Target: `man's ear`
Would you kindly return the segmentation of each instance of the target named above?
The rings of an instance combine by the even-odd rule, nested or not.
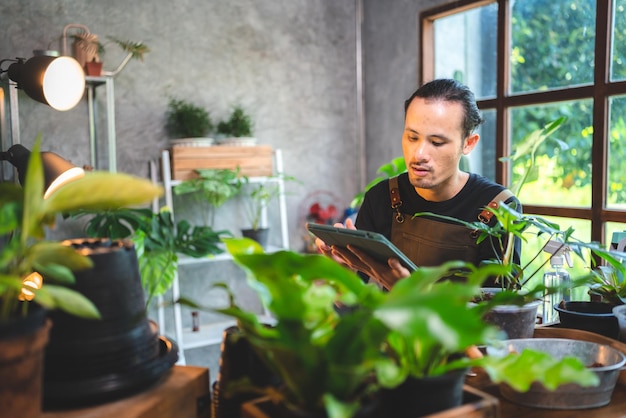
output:
[[[465,139],[462,151],[464,155],[468,155],[474,148],[477,144],[480,138],[479,134],[476,133],[472,133]]]

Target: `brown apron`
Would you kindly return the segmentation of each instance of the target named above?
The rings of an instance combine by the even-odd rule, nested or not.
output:
[[[399,193],[397,177],[391,177],[390,182],[390,191],[392,207],[395,211],[391,232],[391,241],[418,266],[438,266],[447,261],[456,260],[463,260],[477,265],[481,262],[476,233],[465,226],[457,224],[451,224],[426,218],[421,216],[415,217],[400,212],[401,201]],[[514,195],[506,188],[495,197],[487,206],[496,207],[501,202]],[[488,223],[493,213],[483,210],[478,218],[481,222]]]

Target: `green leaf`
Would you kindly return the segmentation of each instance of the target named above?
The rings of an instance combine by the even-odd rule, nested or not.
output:
[[[504,357],[488,356],[478,360],[479,365],[484,368],[494,383],[506,382],[514,389],[525,393],[533,382],[540,381],[548,390],[554,390],[563,383],[576,383],[582,386],[596,386],[600,383],[598,376],[577,358],[571,357],[565,357],[561,359],[557,359],[546,353],[533,350],[526,349],[519,353],[511,353]]]
[[[44,213],[72,212],[81,209],[112,209],[144,203],[162,195],[162,188],[147,180],[120,173],[98,172],[86,173],[84,177],[66,184],[52,193],[44,203]]]
[[[35,291],[35,301],[48,309],[60,309],[70,314],[89,319],[100,319],[101,317],[95,305],[80,293],[65,287],[47,284]]]

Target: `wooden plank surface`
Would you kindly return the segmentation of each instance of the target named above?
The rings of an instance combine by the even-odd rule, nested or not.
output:
[[[142,392],[130,397],[101,405],[64,411],[50,411],[42,413],[41,418],[177,418],[210,418],[210,391],[209,372],[208,368],[185,366],[174,366],[167,375],[153,386]],[[198,400],[202,401],[198,409]]]

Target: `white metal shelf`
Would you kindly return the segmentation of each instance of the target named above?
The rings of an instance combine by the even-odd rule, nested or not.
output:
[[[198,331],[194,331],[190,328],[186,327],[182,329],[183,338],[183,342],[181,345],[181,350],[188,350],[213,345],[221,344],[224,330],[232,326],[236,325],[236,320],[228,320],[218,321],[210,323],[204,323],[199,325]],[[264,315],[260,315],[258,320],[262,323],[269,324],[273,324],[276,322],[274,318]]]
[[[174,317],[174,329],[176,341],[180,348],[178,364],[186,365],[185,350],[219,344],[221,343],[223,330],[235,324],[234,320],[221,320],[211,323],[201,323],[198,331],[193,331],[189,328],[183,328],[181,306],[175,303],[173,307]],[[249,177],[247,182],[252,183],[277,182],[279,189],[278,204],[280,219],[281,239],[279,247],[269,247],[265,249],[267,253],[289,248],[289,242],[284,181],[281,175],[283,171],[282,154],[280,150],[274,150],[274,167],[277,177]],[[162,184],[164,188],[165,205],[169,208],[175,219],[172,188],[182,182],[171,178],[170,154],[168,150],[163,150],[161,157]],[[190,265],[233,260],[227,252],[202,258],[195,258],[179,254],[179,266]],[[172,301],[178,300],[180,296],[180,279],[179,274],[177,270],[172,286]],[[158,311],[158,319],[161,326],[160,332],[165,334],[164,305],[160,297]],[[259,315],[259,320],[265,323],[273,323],[273,319],[265,312]],[[156,164],[151,164],[151,176],[154,182],[158,181],[156,171]],[[158,201],[154,201],[152,210],[159,211]],[[262,218],[262,223],[267,224],[267,215],[264,211]]]

